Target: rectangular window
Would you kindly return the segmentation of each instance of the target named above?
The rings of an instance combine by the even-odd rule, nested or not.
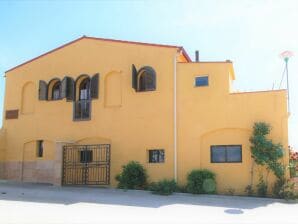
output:
[[[43,157],[43,140],[38,140],[37,143],[37,157],[41,157],[39,158]]]
[[[242,161],[242,145],[218,145],[214,146],[211,146],[211,163],[241,163]]]
[[[93,158],[93,154],[92,150],[83,150],[85,151],[80,151],[80,162],[83,163],[88,163],[92,162]]]
[[[195,85],[196,87],[207,86],[209,85],[209,81],[208,76],[202,76],[198,77],[195,77]]]
[[[165,159],[165,153],[163,149],[153,149],[155,150],[151,150],[147,151],[149,152],[149,163],[164,163]]]
[[[80,101],[75,101],[73,104],[73,120],[78,121],[90,120],[91,118],[91,100],[78,100]]]

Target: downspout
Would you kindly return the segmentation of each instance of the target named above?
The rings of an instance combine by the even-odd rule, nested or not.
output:
[[[176,182],[178,181],[177,174],[177,72],[177,62],[176,55],[175,53],[174,60],[174,77],[173,100],[173,121],[174,131],[173,129],[174,137],[174,178]]]

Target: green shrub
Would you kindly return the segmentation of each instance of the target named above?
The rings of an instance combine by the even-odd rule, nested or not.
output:
[[[170,195],[177,190],[177,185],[175,180],[169,180],[165,179],[160,181],[152,183],[149,188],[150,191],[155,194],[166,195]]]
[[[298,196],[296,192],[295,194],[294,184],[287,180],[283,179],[278,179],[275,183],[272,190],[274,198],[275,197],[280,198],[288,200],[293,200],[298,198]]]
[[[296,176],[296,162],[294,161],[290,161],[289,165],[290,177],[292,178]]]
[[[208,170],[204,169],[200,169],[198,170],[194,170],[189,173],[187,179],[187,185],[186,187],[188,192],[191,193],[196,194],[211,193],[215,193],[216,189],[215,174],[212,172]]]
[[[268,188],[268,186],[265,182],[262,175],[261,177],[260,175],[259,182],[257,185],[257,195],[261,197],[266,197]]]
[[[253,127],[253,133],[249,140],[251,144],[251,149],[252,157],[254,161],[257,165],[266,167],[267,171],[271,171],[278,178],[282,178],[285,173],[285,168],[280,160],[284,155],[284,151],[282,145],[279,143],[273,143],[273,141],[267,137],[271,130],[270,124],[263,122],[256,122]],[[253,168],[252,170],[252,181],[253,179]],[[253,184],[251,181],[251,185]],[[264,191],[264,184],[263,189]]]
[[[284,183],[284,180],[280,179],[278,179],[274,184],[272,190],[272,192],[273,196],[277,198],[281,198],[281,196],[280,192],[283,187]]]
[[[146,187],[147,181],[147,173],[144,167],[139,163],[135,161],[130,161],[129,163],[123,166],[122,167],[122,172],[116,176],[116,180],[120,183],[118,183],[118,188],[129,189],[143,189]]]

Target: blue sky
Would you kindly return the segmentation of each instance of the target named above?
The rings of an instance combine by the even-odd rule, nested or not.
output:
[[[265,1],[260,0],[240,1],[235,0],[215,1],[210,0],[184,1],[93,1],[1,1],[0,6],[0,114],[2,118],[4,90],[4,72],[14,66],[83,35],[146,42],[183,45],[192,58],[195,50],[200,50],[200,60],[224,60],[229,59],[233,61],[237,79],[234,84],[234,89],[244,91],[272,89],[273,84],[278,89],[284,64],[278,55],[285,50],[290,50],[298,54],[298,31],[297,27],[298,15],[298,1],[283,0]],[[290,144],[298,148],[298,92],[295,88],[295,84],[298,83],[298,55],[296,55],[289,61],[291,104],[292,110],[289,125]]]

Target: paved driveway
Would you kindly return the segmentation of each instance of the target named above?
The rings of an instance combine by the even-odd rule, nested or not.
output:
[[[204,195],[176,194],[169,196],[163,196],[153,195],[149,192],[141,191],[127,191],[112,189],[103,189],[71,187],[57,187],[45,185],[29,184],[21,184],[2,181],[0,184],[0,223],[28,223],[32,224],[37,223],[104,223],[127,223],[131,224],[136,223],[140,224],[147,223],[177,223],[181,224],[192,223],[263,223],[272,223],[284,224],[289,223],[298,224],[298,204],[289,203],[279,200],[257,198],[230,196]]]

